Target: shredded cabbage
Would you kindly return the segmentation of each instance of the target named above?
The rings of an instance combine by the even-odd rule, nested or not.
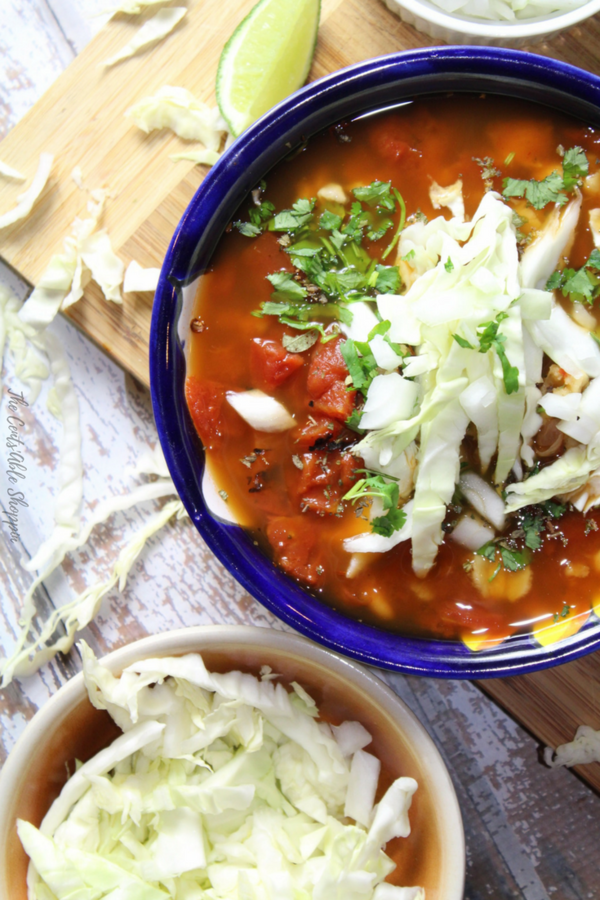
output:
[[[226,397],[227,401],[246,422],[257,431],[268,432],[279,432],[287,430],[295,426],[295,420],[281,403],[257,388],[243,392],[227,392]]]
[[[455,13],[476,19],[505,22],[511,22],[526,21],[533,18],[548,16],[559,13],[565,13],[583,6],[587,0],[432,0],[436,5],[444,11],[451,14]]]
[[[108,711],[125,733],[110,746],[79,768],[54,802],[38,830],[28,822],[18,821],[18,834],[31,859],[28,876],[29,898],[33,900],[49,889],[56,900],[103,897],[154,900],[207,897],[213,900],[267,900],[272,897],[324,900],[391,900],[423,897],[422,889],[385,886],[384,879],[395,867],[382,848],[394,837],[411,835],[408,813],[417,784],[412,778],[399,777],[374,806],[380,761],[362,749],[372,738],[360,724],[347,722],[337,729],[320,720],[313,700],[299,684],[290,693],[270,676],[263,680],[238,672],[211,674],[199,655],[141,661],[126,668],[116,679],[82,642],[84,677],[92,704]]]
[[[162,86],[155,95],[141,99],[126,111],[125,115],[131,119],[137,127],[147,133],[155,129],[168,128],[184,139],[202,142],[208,151],[218,151],[223,137],[227,132],[227,126],[217,107],[211,108],[206,104],[196,99],[190,91],[182,87]]]
[[[544,761],[549,767],[572,766],[600,762],[600,731],[594,730],[590,726],[580,725],[577,730],[574,739],[570,742],[558,746],[554,751],[547,746],[544,750]]]
[[[139,51],[167,36],[177,25],[188,11],[185,7],[171,7],[162,9],[154,16],[143,24],[131,40],[119,51],[104,62],[105,66],[109,67],[134,55]]]
[[[23,181],[26,180],[24,175],[23,175],[17,170],[5,163],[0,160],[0,175],[6,178]]]
[[[28,216],[45,187],[53,164],[53,156],[48,153],[42,153],[39,160],[38,168],[31,184],[27,190],[18,196],[18,201],[16,207],[0,216],[0,229],[3,229]],[[16,173],[11,176],[21,178],[20,174]]]
[[[125,293],[132,292],[155,292],[158,282],[160,272],[160,268],[143,268],[135,261],[131,261],[126,270],[123,281],[123,290]]]

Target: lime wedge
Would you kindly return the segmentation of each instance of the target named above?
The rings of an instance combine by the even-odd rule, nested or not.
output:
[[[320,14],[320,0],[261,0],[237,28],[223,49],[218,66],[216,90],[219,108],[232,133],[235,137],[269,109],[301,86],[308,76],[315,48]]]

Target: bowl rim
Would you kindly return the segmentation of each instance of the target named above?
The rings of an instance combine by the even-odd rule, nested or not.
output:
[[[433,0],[385,0],[387,6],[391,3],[450,31],[456,31],[472,37],[488,37],[495,40],[520,40],[548,35],[567,29],[592,16],[600,11],[600,0],[591,0],[571,10],[512,21],[480,19],[458,13],[450,13],[435,5]]]
[[[490,92],[533,99],[550,92],[552,105],[585,117],[600,126],[600,78],[570,65],[527,52],[503,48],[458,46],[421,48],[361,62],[307,85],[267,113],[238,138],[209,172],[185,212],[175,232],[163,264],[153,307],[150,346],[150,376],[152,400],[159,437],[172,478],[186,509],[208,546],[246,590],[283,621],[325,646],[370,665],[415,674],[451,678],[488,678],[531,672],[572,660],[600,646],[600,622],[593,616],[576,634],[550,646],[537,645],[530,634],[517,635],[493,648],[470,651],[462,642],[410,637],[370,626],[349,618],[304,591],[252,548],[250,538],[240,538],[241,528],[217,521],[207,510],[197,482],[203,471],[203,454],[183,397],[184,361],[177,330],[182,285],[193,280],[207,263],[220,235],[241,201],[275,162],[289,152],[290,140],[282,152],[283,140],[309,135],[344,117],[344,105],[357,113],[373,105],[372,94],[411,97],[423,94],[481,90],[482,83]],[[173,402],[173,395],[183,398],[179,408]]]
[[[443,831],[444,848],[443,875],[451,883],[444,896],[445,900],[462,900],[466,866],[466,852],[463,822],[456,792],[445,762],[429,733],[402,699],[374,673],[355,662],[294,633],[250,625],[205,625],[178,629],[140,639],[113,651],[99,660],[117,675],[127,666],[144,658],[161,657],[196,652],[233,649],[243,646],[260,651],[284,652],[327,669],[365,694],[377,704],[388,717],[393,718],[406,738],[407,745],[427,770],[432,796],[441,797],[439,808],[440,822],[451,826]],[[61,721],[79,703],[87,697],[83,674],[79,672],[68,681],[36,712],[14,745],[0,773],[0,848],[3,853],[9,832],[14,826],[13,814],[15,793],[27,772],[29,762],[57,719]],[[0,873],[0,898],[3,887]]]

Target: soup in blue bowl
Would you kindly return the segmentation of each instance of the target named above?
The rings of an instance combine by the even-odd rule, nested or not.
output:
[[[377,666],[442,677],[486,677],[527,672],[575,658],[598,645],[600,530],[595,518],[600,447],[599,405],[600,349],[593,301],[600,291],[599,164],[600,79],[564,64],[516,51],[453,47],[422,50],[367,61],[311,84],[279,105],[238,138],[209,173],[180,222],[164,263],[154,307],[151,342],[151,390],[160,438],[175,484],[197,529],[230,572],[263,604],[302,633],[340,652]]]

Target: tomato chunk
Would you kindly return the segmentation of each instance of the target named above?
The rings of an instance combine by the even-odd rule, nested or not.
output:
[[[336,382],[318,399],[314,400],[314,411],[334,418],[341,422],[345,422],[351,414],[355,405],[355,401],[356,391],[349,391],[344,382]]]
[[[250,359],[252,379],[255,386],[266,391],[271,391],[282,384],[295,372],[303,366],[304,360],[302,355],[287,352],[278,341],[257,338],[252,341]]]
[[[310,417],[308,421],[294,432],[294,439],[300,450],[306,450],[311,449],[318,443],[322,444],[330,440],[334,440],[339,434],[341,430],[340,423],[331,418],[326,418],[319,416]]]
[[[217,382],[204,380],[196,376],[192,375],[187,377],[185,387],[186,400],[196,430],[205,448],[212,449],[217,449],[221,446],[223,437],[222,418],[222,409],[225,396],[225,387]]]
[[[349,373],[340,349],[341,339],[336,338],[326,343],[318,343],[312,357],[307,380],[307,386],[310,396],[314,399],[321,397],[333,384],[340,381],[344,382]]]
[[[337,513],[343,497],[354,483],[356,477],[355,470],[362,464],[349,453],[318,451],[301,455],[303,465],[298,483],[297,489],[302,511],[309,509],[320,515]]]
[[[337,338],[324,344],[318,344],[311,361],[307,381],[307,389],[313,401],[312,406],[314,412],[329,416],[343,422],[350,416],[354,408],[356,391],[347,389],[346,380],[349,373],[341,352],[341,339]]]
[[[406,126],[399,120],[395,120],[387,117],[374,125],[369,136],[369,143],[372,148],[382,159],[393,163],[402,161],[411,150],[410,146],[406,141]]]
[[[316,585],[322,582],[325,571],[320,563],[320,556],[317,545],[317,536],[313,524],[300,516],[294,517],[278,517],[270,519],[267,528],[267,537],[274,553],[274,561],[283,568],[285,572],[302,582],[311,585]]]

